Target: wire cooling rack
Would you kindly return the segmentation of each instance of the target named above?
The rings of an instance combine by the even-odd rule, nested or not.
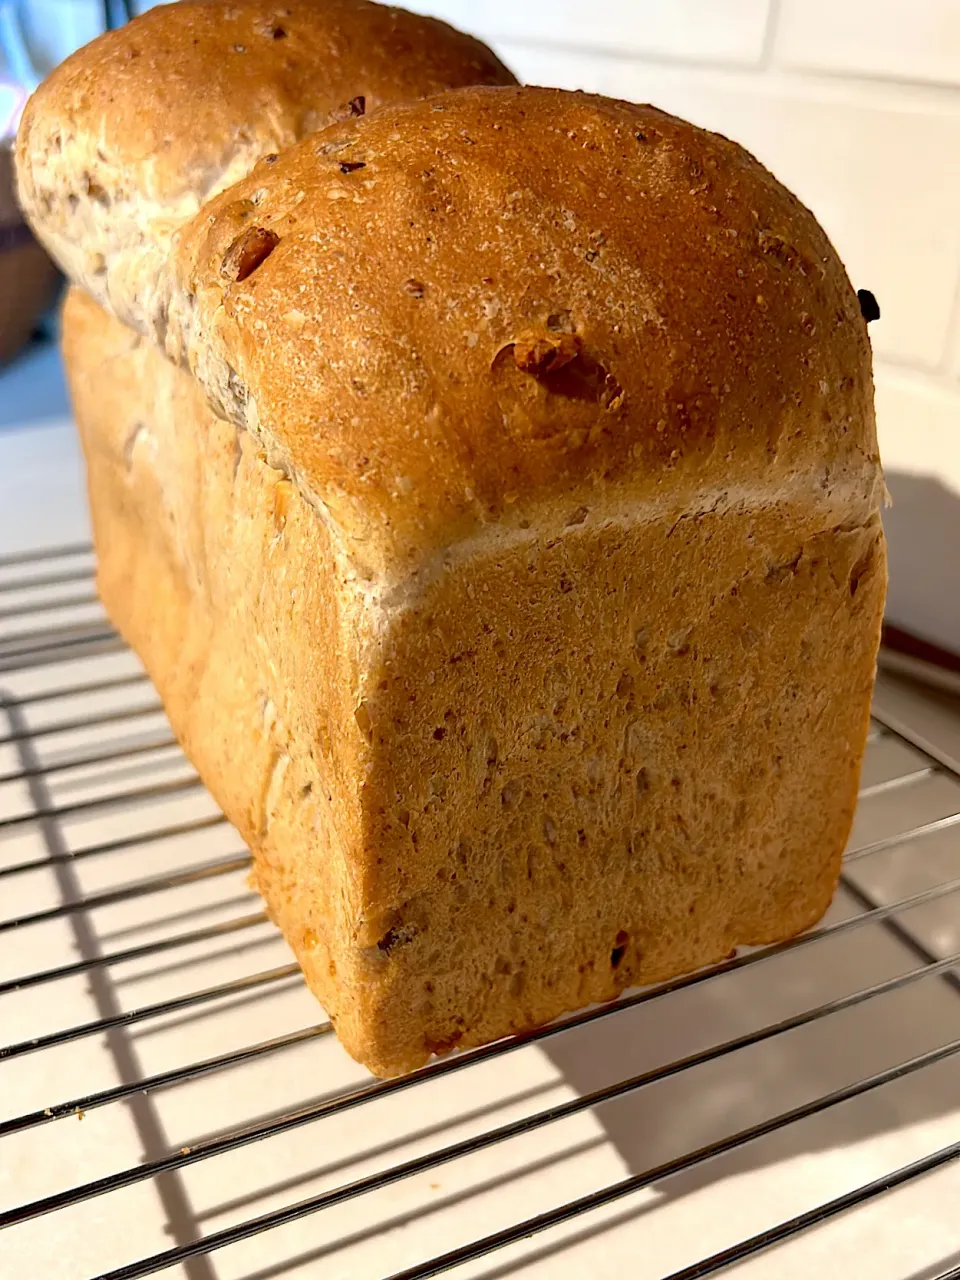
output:
[[[938,1280],[960,1277],[960,784],[953,756],[917,723],[923,700],[881,680],[856,822],[836,903],[818,929],[785,945],[744,952],[715,967],[527,1035],[434,1063],[402,1080],[375,1082],[345,1056],[245,878],[249,858],[178,750],[150,684],[100,612],[88,547],[64,547],[0,561],[0,1276],[269,1278],[274,1277],[580,1276],[705,1277],[726,1271],[775,1277],[843,1274]]]

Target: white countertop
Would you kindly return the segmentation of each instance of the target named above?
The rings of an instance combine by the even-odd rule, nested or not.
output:
[[[0,1277],[86,1277],[330,1189],[642,1072],[651,1071],[913,969],[924,962],[880,922],[843,932],[512,1052],[222,1155],[0,1232]],[[649,1084],[616,1100],[339,1204],[164,1274],[193,1277],[379,1277],[675,1158],[960,1037],[960,993],[940,976],[930,977]],[[960,1139],[960,1058],[953,1057],[807,1119],[461,1268],[456,1276],[663,1277]],[[0,1138],[0,1211],[255,1123],[370,1081],[328,1035],[237,1067]],[[0,1121],[320,1023],[323,1013],[294,976],[236,996],[0,1063]],[[63,903],[65,893],[94,895],[243,852],[226,824],[78,858],[75,851],[215,814],[202,790],[187,791],[0,830],[0,870],[36,858],[38,870],[0,879],[0,921]],[[765,1280],[807,1280],[811,1275],[930,1280],[960,1263],[960,1167],[955,1163],[739,1265],[735,1274]],[[900,845],[895,835],[960,811],[960,785],[889,734],[871,743],[851,849],[882,846],[852,861],[826,926],[862,912],[864,893],[881,904],[960,878],[960,825]],[[269,923],[0,997],[0,1046],[104,1017],[105,1008],[129,1010],[286,964],[290,956]],[[0,981],[77,960],[79,946],[112,952],[259,911],[238,868],[0,933]],[[55,421],[21,430],[0,429],[0,554],[86,538],[78,452],[69,425]],[[181,756],[165,748],[103,766],[48,775],[39,789],[0,780],[0,823],[42,801],[57,806],[191,776]],[[876,705],[892,722],[923,733],[940,759],[960,758],[960,718],[941,701],[884,678]],[[79,753],[131,747],[166,736],[162,716],[154,714],[35,739],[32,749],[45,766]],[[0,685],[22,700],[47,689],[137,673],[132,656],[111,653],[0,676]],[[103,694],[28,703],[22,713],[30,726],[152,703],[150,686],[137,683]],[[943,896],[902,918],[934,958],[960,951],[960,896]],[[0,621],[0,671],[4,636],[50,625],[56,613]],[[28,599],[8,586],[23,570],[0,569],[0,609]],[[23,752],[0,741],[0,775],[23,769]],[[54,869],[68,865],[73,888]],[[11,731],[0,710],[0,739]]]

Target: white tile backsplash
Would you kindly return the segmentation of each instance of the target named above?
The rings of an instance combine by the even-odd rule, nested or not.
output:
[[[884,461],[887,468],[909,474],[938,476],[960,501],[960,387],[946,379],[926,378],[911,370],[878,362],[875,372],[877,413]]]
[[[758,62],[762,55],[768,18],[769,0],[604,0],[586,9],[580,0],[478,0],[422,0],[407,6],[459,23],[492,40],[518,39],[546,45],[568,44],[576,48],[695,61],[749,64]]]
[[[775,51],[776,60],[788,66],[850,74],[932,81],[960,86],[960,4],[955,0],[781,0]]]

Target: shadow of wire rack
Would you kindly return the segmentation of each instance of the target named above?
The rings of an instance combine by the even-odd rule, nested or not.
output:
[[[150,684],[100,612],[87,547],[65,547],[0,561],[0,1275],[15,1277],[277,1277],[575,1276],[700,1277],[726,1272],[777,1277],[848,1274],[930,1280],[960,1277],[960,786],[953,760],[910,726],[910,692],[898,687],[896,716],[885,713],[881,679],[857,818],[836,903],[818,929],[786,945],[745,952],[718,966],[522,1037],[436,1063],[399,1081],[374,1082],[343,1053],[245,879],[248,857],[177,748]]]

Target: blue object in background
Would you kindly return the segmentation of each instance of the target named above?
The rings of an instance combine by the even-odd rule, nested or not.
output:
[[[0,434],[7,430],[70,420],[72,416],[59,349],[52,341],[30,343],[14,362],[0,371]]]
[[[0,0],[0,72],[31,89],[55,66],[76,49],[87,43],[105,30],[118,26],[162,0]]]
[[[121,25],[136,13],[152,6],[149,0],[17,0],[0,0],[0,142],[10,138],[16,127],[24,99],[50,70],[75,50],[109,28]],[[34,339],[14,362],[0,371],[0,431],[69,418],[70,410],[58,348],[53,341],[58,319],[52,311],[38,323]]]
[[[4,79],[12,81],[31,92],[40,78],[26,44],[19,15],[12,0],[0,0],[0,58]]]

